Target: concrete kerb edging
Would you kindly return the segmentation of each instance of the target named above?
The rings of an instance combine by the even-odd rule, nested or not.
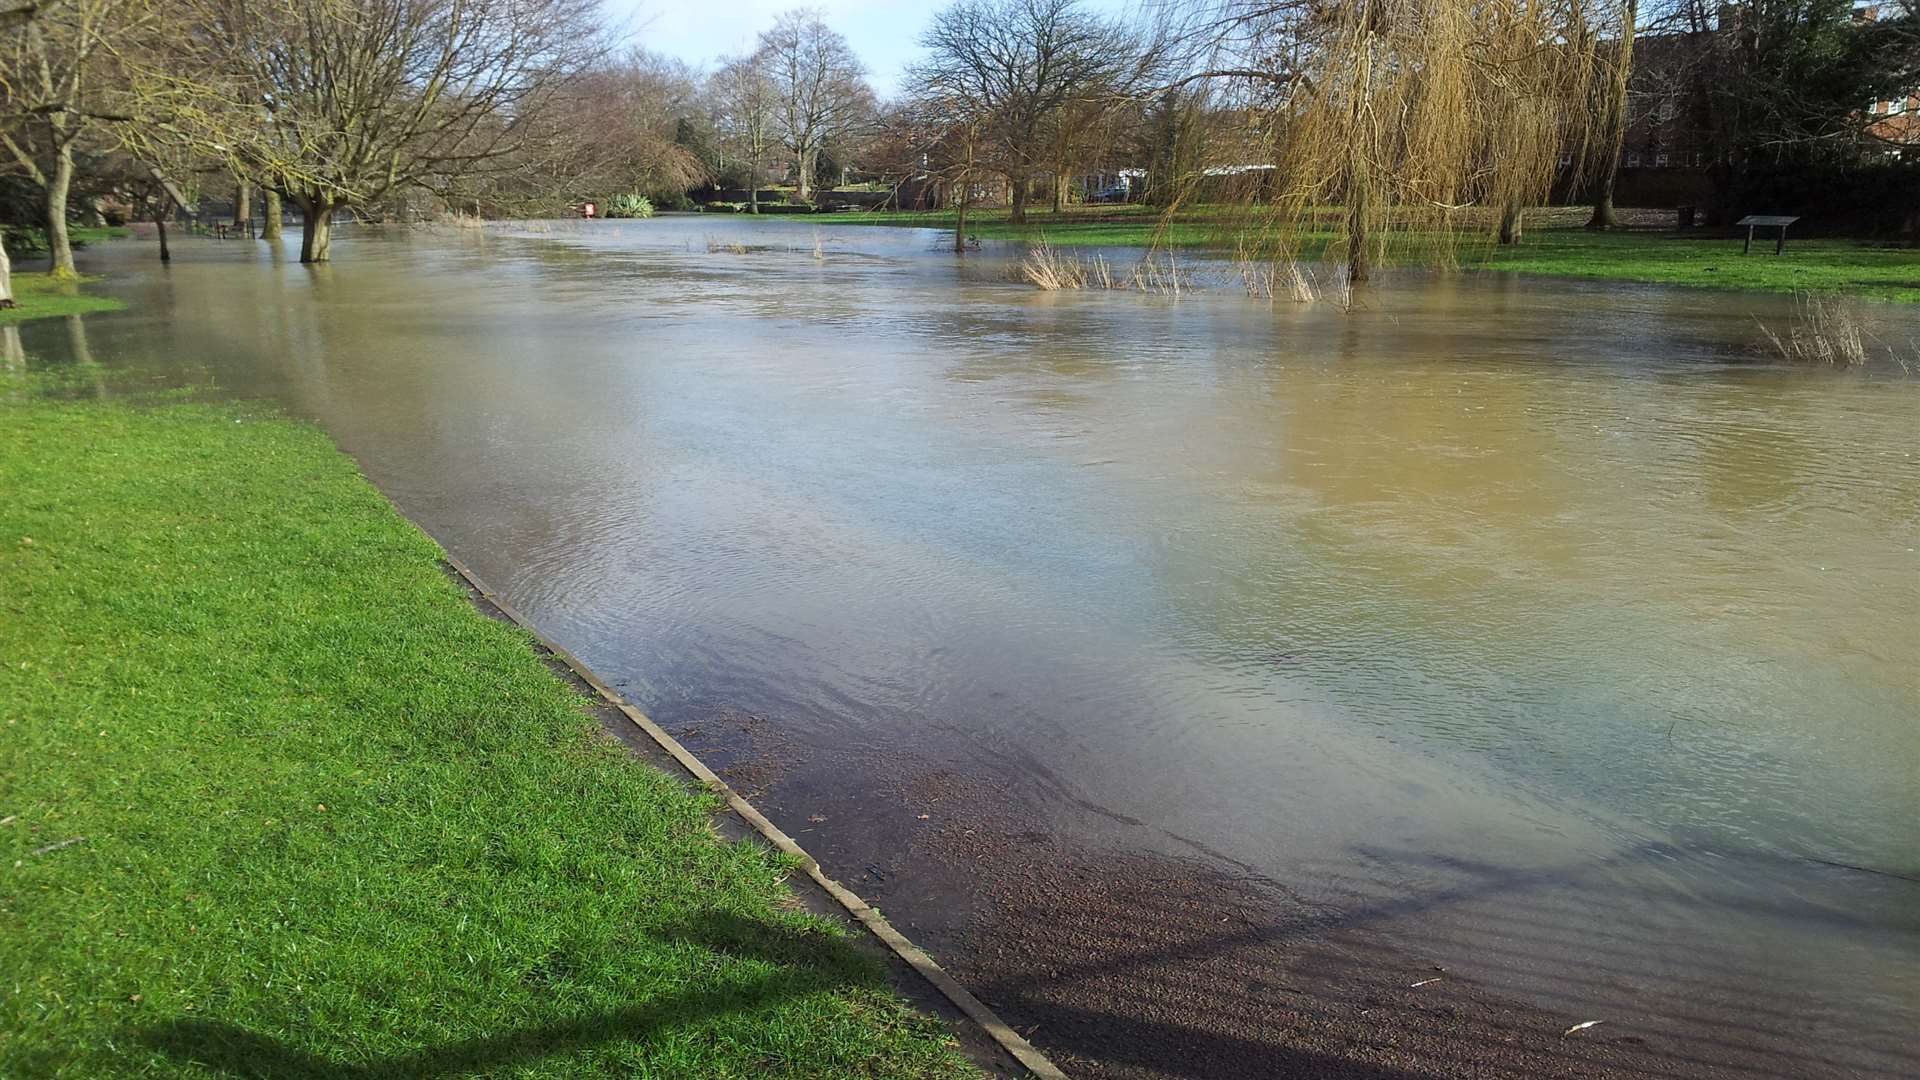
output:
[[[981,1028],[1031,1073],[1042,1080],[1067,1080],[1066,1074],[940,967],[932,957],[893,927],[887,919],[856,894],[827,875],[815,859],[674,738],[628,702],[572,654],[544,636],[529,620],[498,596],[465,565],[450,555],[443,555],[446,561],[473,589],[540,644],[620,712],[702,784],[725,800],[729,807],[776,848],[799,859],[805,872],[853,917]]]

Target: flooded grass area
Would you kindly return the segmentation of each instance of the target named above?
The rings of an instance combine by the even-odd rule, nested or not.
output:
[[[1091,1076],[1227,1075],[1249,1060],[1350,1075],[1907,1076],[1920,1067],[1920,730],[1920,383],[1893,367],[1784,363],[1766,333],[1799,317],[1792,296],[1509,275],[1390,272],[1346,303],[1288,303],[1253,295],[1228,260],[1187,259],[1180,291],[1037,289],[1017,278],[1026,244],[952,254],[949,233],[689,217],[531,229],[345,236],[332,266],[300,267],[259,247],[183,242],[169,271],[136,244],[87,253],[127,311],[20,325],[17,367],[63,375],[81,395],[182,387],[195,396],[268,401],[320,423],[400,509],[702,756],[1044,1048]],[[1920,337],[1920,308],[1863,300],[1852,310],[1880,338]]]
[[[10,276],[16,307],[0,309],[0,325],[35,319],[116,310],[125,305],[116,299],[95,294],[88,290],[86,281],[63,282],[55,280],[46,272],[16,272]]]

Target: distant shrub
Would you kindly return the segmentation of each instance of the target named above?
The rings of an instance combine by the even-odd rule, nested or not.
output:
[[[652,202],[644,195],[628,193],[613,196],[608,202],[605,213],[606,218],[649,218],[654,216],[655,210]]]

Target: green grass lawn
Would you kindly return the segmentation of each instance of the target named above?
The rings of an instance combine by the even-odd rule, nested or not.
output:
[[[983,239],[1045,239],[1054,245],[1078,247],[1144,246],[1163,236],[1178,247],[1232,247],[1232,225],[1225,214],[1208,211],[1186,211],[1167,224],[1156,211],[1141,205],[1074,207],[1058,216],[1046,210],[1030,211],[1027,226],[1009,224],[1005,209],[972,211],[968,216],[968,234]],[[951,210],[937,211],[845,211],[819,217],[821,222],[952,229],[957,217]]]
[[[0,311],[0,324],[37,318],[118,310],[125,306],[121,300],[87,293],[83,287],[90,279],[83,278],[78,282],[55,282],[46,272],[16,272],[10,276],[17,307]]]
[[[1658,233],[1590,233],[1580,228],[1536,231],[1517,246],[1476,248],[1467,261],[1469,265],[1552,276],[1614,279],[1691,286],[1751,289],[1780,292],[1833,291],[1905,302],[1920,302],[1920,249],[1883,247],[1843,240],[1789,240],[1783,255],[1774,256],[1772,240],[1756,240],[1752,254],[1742,255],[1739,239],[1682,237]]]
[[[0,399],[0,927],[0,1076],[573,1077],[948,1076],[968,1071],[942,1026],[909,1008],[838,927],[795,910],[781,861],[759,845],[723,843],[709,829],[710,800],[631,758],[605,735],[516,630],[480,616],[443,572],[437,547],[398,515],[318,430],[229,407],[47,401],[14,381]]]
[[[110,239],[123,239],[131,236],[133,231],[129,226],[73,226],[69,228],[69,241],[81,245]]]
[[[1683,238],[1656,231],[1593,233],[1580,228],[1556,227],[1530,231],[1520,244],[1504,248],[1470,237],[1457,254],[1462,267],[1561,276],[1784,292],[1829,290],[1903,302],[1920,302],[1920,249],[1887,247],[1842,240],[1790,240],[1784,256],[1773,256],[1771,239],[1743,257],[1740,240],[1703,234]],[[968,233],[984,239],[1041,239],[1060,247],[1144,246],[1156,242],[1184,248],[1232,251],[1239,245],[1245,226],[1233,213],[1213,206],[1182,212],[1169,224],[1148,207],[1130,206],[1077,207],[1058,216],[1044,210],[1031,214],[1027,227],[1009,225],[1004,209],[969,215]],[[953,228],[952,211],[839,213],[819,220],[837,223]],[[1339,241],[1332,232],[1307,237],[1307,255],[1317,257]],[[1423,262],[1417,239],[1390,253],[1387,262]]]

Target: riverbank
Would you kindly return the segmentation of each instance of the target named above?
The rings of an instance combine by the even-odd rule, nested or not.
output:
[[[1564,208],[1538,211],[1543,222],[1510,247],[1469,240],[1458,253],[1462,268],[1518,272],[1547,277],[1581,278],[1777,292],[1832,291],[1906,303],[1920,302],[1920,250],[1829,239],[1791,239],[1783,256],[1773,256],[1771,237],[1750,255],[1741,255],[1741,241],[1704,230],[1685,236],[1654,228],[1598,233],[1583,229]],[[1059,247],[1134,247],[1158,244],[1193,250],[1235,251],[1245,236],[1245,223],[1214,207],[1185,211],[1166,221],[1148,207],[1133,206],[1078,207],[1058,215],[1040,211],[1026,227],[1008,224],[1005,211],[982,211],[969,215],[968,233],[981,239],[1040,240]],[[952,229],[956,217],[951,211],[843,213],[820,218],[835,223]],[[1310,236],[1308,255],[1319,258],[1338,243],[1334,233]],[[1387,262],[1418,262],[1417,251],[1395,256],[1390,252]]]
[[[711,801],[628,757],[513,630],[479,615],[445,574],[436,545],[399,517],[318,430],[250,410],[191,405],[144,408],[38,399],[22,392],[0,407],[0,596],[0,696],[11,705],[0,738],[0,905],[11,929],[0,941],[0,1074],[117,1076],[208,1069],[241,1075],[427,1075],[512,1070],[515,1075],[948,1076],[968,1073],[948,1033],[895,995],[883,970],[832,923],[796,909],[783,862],[760,844],[720,842],[710,828]]]
[[[26,321],[32,319],[118,310],[126,306],[120,300],[87,292],[83,287],[94,279],[85,278],[72,282],[55,282],[47,272],[16,272],[10,276],[16,307],[0,310],[0,325]]]

